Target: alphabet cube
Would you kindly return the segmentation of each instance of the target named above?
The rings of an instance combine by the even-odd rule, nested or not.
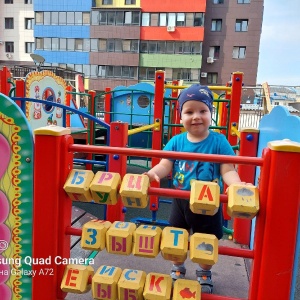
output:
[[[190,208],[194,213],[206,215],[214,215],[218,211],[220,204],[220,188],[218,184],[214,182],[210,182],[194,180],[191,184],[190,204]]]
[[[105,172],[98,171],[95,175],[90,185],[90,188],[92,196],[95,202],[108,205],[113,205],[117,203],[118,197],[118,189],[121,183],[121,177],[119,173]]]
[[[170,299],[171,296],[172,280],[171,276],[169,275],[157,273],[151,273],[147,274],[146,279],[143,295],[145,299],[146,300],[166,300]]]
[[[148,203],[148,188],[150,183],[149,178],[147,175],[132,174],[126,174],[123,179],[122,182],[120,189],[120,193],[123,204],[127,207],[143,208],[147,207]]]
[[[195,299],[200,300],[201,298],[201,285],[196,280],[178,279],[177,279],[174,284],[173,295],[173,300],[178,300]]]

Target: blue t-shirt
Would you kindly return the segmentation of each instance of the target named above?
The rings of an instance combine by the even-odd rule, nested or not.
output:
[[[173,184],[176,189],[186,190],[190,190],[190,180],[194,179],[204,181],[212,181],[216,180],[220,185],[220,163],[198,161],[176,160],[173,161]],[[231,155],[235,155],[234,151],[224,135],[210,130],[207,138],[200,142],[190,142],[187,137],[187,132],[182,133],[175,136],[168,142],[164,148],[167,151],[185,152],[196,153],[210,154]]]

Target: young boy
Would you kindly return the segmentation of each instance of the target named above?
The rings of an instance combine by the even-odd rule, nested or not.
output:
[[[208,130],[211,123],[213,100],[213,96],[211,91],[205,86],[195,84],[181,92],[178,99],[181,118],[181,122],[186,131],[173,137],[163,149],[169,151],[186,152],[229,155],[235,155],[229,143],[223,134]],[[162,159],[159,164],[155,166],[145,174],[149,175],[150,181],[155,180],[159,182],[161,178],[165,178],[173,169],[173,184],[175,189],[190,190],[190,181],[194,179],[205,181],[217,181],[220,185],[220,176],[228,186],[234,183],[241,182],[238,174],[232,164],[223,164],[197,161]],[[221,208],[214,216],[202,215],[193,213],[189,207],[189,201],[174,198],[169,219],[170,226],[184,228],[193,233],[197,232],[201,233],[214,234],[218,239],[222,239],[222,213]],[[200,264],[196,272],[197,278],[202,287],[202,292],[208,293],[212,293],[213,284],[211,278],[211,266]],[[173,266],[171,272],[171,276],[173,280],[185,277],[186,270],[183,262],[173,262]]]

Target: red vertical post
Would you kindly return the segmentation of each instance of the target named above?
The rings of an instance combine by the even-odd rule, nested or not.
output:
[[[105,88],[104,108],[104,121],[108,124],[112,123],[111,122],[111,97],[111,88]]]
[[[174,110],[172,112],[172,123],[175,124],[180,124],[180,117],[178,101],[172,100],[170,106],[173,107],[174,107]],[[172,136],[174,136],[180,133],[180,127],[175,126],[177,127],[172,127]],[[171,97],[174,98],[178,98],[179,94],[179,90],[177,89],[172,89],[172,92]],[[175,86],[178,86],[179,81],[177,80],[175,80],[171,83]],[[171,105],[172,103],[172,106]]]
[[[33,210],[34,214],[33,219],[33,258],[40,259],[47,259],[50,264],[45,264],[41,263],[33,265],[33,269],[37,275],[33,277],[32,299],[37,300],[42,299],[49,300],[65,298],[66,294],[61,291],[60,286],[65,266],[54,261],[57,257],[70,258],[70,236],[65,236],[65,230],[67,226],[71,226],[71,219],[72,203],[68,196],[62,188],[73,165],[73,155],[68,150],[69,145],[73,143],[73,138],[69,135],[71,130],[61,127],[43,127],[35,130],[34,174],[34,206]],[[45,268],[49,268],[53,273],[41,275]]]
[[[16,79],[16,88],[15,93],[16,97],[24,97],[25,95],[25,81],[22,79]],[[21,102],[22,101],[18,100],[16,102],[19,107],[21,107]]]
[[[110,147],[125,147],[128,142],[128,123],[112,122],[110,128]],[[109,171],[119,173],[122,179],[126,173],[127,165],[127,155],[109,155]],[[123,210],[123,205],[120,197],[116,205],[107,205],[107,212],[106,219],[111,222],[118,221],[124,221],[125,217]]]
[[[67,86],[66,89],[66,100],[65,105],[69,107],[70,107],[70,106],[72,95],[69,93],[67,92],[72,92],[72,88],[71,86]],[[71,121],[70,114],[68,113],[71,113],[67,111],[66,116],[66,127],[70,127],[71,125]]]
[[[259,130],[255,129],[243,129],[240,133],[240,143],[239,156],[245,156],[256,157],[257,153],[258,142]],[[235,218],[233,228],[234,228],[234,232],[233,236],[235,241],[240,244],[249,245],[250,241],[251,229],[251,220],[245,219]],[[251,165],[238,165],[238,173],[242,181],[249,183],[254,183],[255,177],[255,171],[256,167]]]

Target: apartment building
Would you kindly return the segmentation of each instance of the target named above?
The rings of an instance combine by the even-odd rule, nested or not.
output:
[[[142,81],[153,82],[155,70],[165,70],[167,80],[183,80],[185,84],[199,82],[203,84],[216,85],[226,84],[230,78],[230,73],[234,71],[244,71],[244,85],[255,85],[259,54],[259,48],[263,11],[263,0],[187,0],[183,2],[168,0],[163,1],[157,0],[55,0],[47,1],[39,0],[29,1],[3,0],[1,12],[5,21],[0,28],[3,33],[0,58],[0,64],[19,64],[32,62],[28,53],[31,51],[44,57],[46,65],[71,69],[84,73],[89,89],[101,91],[106,87],[113,88],[120,85],[128,86]],[[27,30],[29,20],[35,19],[33,29]],[[15,19],[13,24],[14,30],[8,29],[11,25],[11,18]],[[25,36],[24,31],[30,33],[30,37]]]

